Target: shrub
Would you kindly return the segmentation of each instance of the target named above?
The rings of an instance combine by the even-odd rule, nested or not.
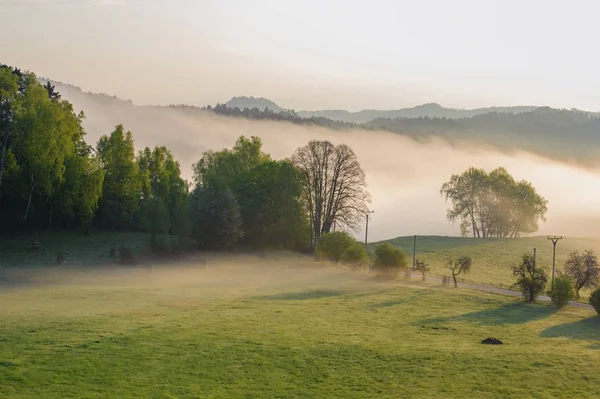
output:
[[[415,269],[421,273],[422,275],[422,280],[425,281],[426,279],[426,273],[430,272],[430,269],[427,263],[423,261],[417,259],[415,262]]]
[[[395,247],[388,243],[378,244],[375,250],[375,261],[373,267],[377,275],[390,279],[396,278],[401,268],[406,267],[407,263],[405,253],[400,249]]]
[[[596,311],[599,315],[600,313],[600,288],[597,288],[590,296],[589,301],[592,306]]]
[[[124,245],[119,246],[119,263],[123,265],[133,265],[137,264],[137,261],[134,255],[132,250]]]
[[[566,277],[560,277],[555,279],[554,287],[550,289],[549,294],[551,298],[553,303],[557,305],[558,307],[562,307],[567,304],[569,300],[573,299],[575,296],[575,286],[572,280]]]
[[[331,232],[324,234],[320,237],[315,250],[316,256],[320,259],[326,259],[337,263],[337,262],[341,261],[344,253],[357,242],[346,232]]]
[[[341,260],[345,263],[351,265],[354,269],[359,268],[366,264],[368,264],[369,260],[367,252],[363,244],[356,241],[346,249],[342,255]]]
[[[518,287],[522,293],[524,298],[529,302],[534,302],[537,297],[543,292],[547,282],[547,276],[544,270],[536,266],[532,254],[524,254],[520,264],[513,266],[513,274],[518,278],[512,287]]]

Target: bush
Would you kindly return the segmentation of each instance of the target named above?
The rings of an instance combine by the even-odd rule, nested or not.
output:
[[[378,244],[375,250],[375,261],[373,267],[377,275],[390,279],[396,278],[401,268],[406,267],[407,263],[405,253],[400,249],[395,247],[388,243]]]
[[[522,292],[524,298],[529,302],[534,302],[538,295],[544,291],[548,279],[544,270],[539,267],[536,267],[533,256],[530,254],[524,254],[520,263],[514,266],[513,267],[513,275],[516,276],[516,281],[511,288],[516,287]]]
[[[322,259],[326,259],[337,263],[337,262],[341,261],[344,253],[357,242],[346,232],[331,232],[322,235],[319,239],[315,251],[317,258]]]
[[[597,288],[590,296],[589,301],[592,306],[596,311],[599,315],[600,313],[600,288]]]
[[[572,280],[566,277],[560,277],[556,279],[555,278],[554,287],[550,289],[549,294],[551,298],[553,303],[560,307],[561,307],[567,304],[569,300],[573,299],[575,296],[575,286]]]
[[[341,258],[343,262],[352,266],[353,268],[357,269],[361,267],[369,262],[368,254],[363,244],[356,241],[346,249],[343,254]]]

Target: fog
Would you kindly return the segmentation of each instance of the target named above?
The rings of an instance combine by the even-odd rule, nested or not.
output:
[[[84,125],[89,143],[94,145],[100,136],[112,132],[118,123],[133,132],[137,150],[147,146],[164,145],[170,148],[181,164],[183,177],[191,179],[191,165],[201,157],[203,151],[231,147],[240,135],[261,137],[265,151],[278,159],[291,156],[296,148],[305,144],[312,139],[330,140],[333,144],[344,143],[352,147],[366,173],[368,188],[373,197],[371,207],[375,212],[369,223],[369,242],[405,235],[459,235],[459,226],[448,223],[445,217],[448,206],[439,193],[440,186],[454,173],[459,173],[472,166],[484,168],[488,171],[502,165],[516,178],[530,181],[541,195],[548,200],[547,222],[541,224],[539,234],[553,234],[569,236],[598,236],[596,227],[600,221],[600,213],[596,206],[600,185],[600,175],[597,171],[557,162],[517,150],[506,153],[478,144],[464,142],[451,145],[441,139],[419,142],[403,136],[387,132],[369,131],[338,131],[317,127],[300,126],[285,122],[255,121],[225,117],[208,112],[188,112],[172,109],[137,106],[108,98],[86,94],[65,86],[56,85],[63,97],[72,103],[77,111],[83,109],[87,116]],[[365,231],[356,232],[357,237],[363,237]]]
[[[310,257],[286,253],[270,252],[266,258],[250,254],[240,255],[204,254],[203,259],[207,260],[208,268],[198,268],[198,257],[191,257],[183,261],[153,264],[150,270],[144,264],[139,267],[125,267],[118,265],[103,265],[81,269],[66,267],[0,269],[0,295],[3,305],[0,309],[0,315],[36,316],[52,314],[64,316],[89,316],[106,313],[135,313],[140,310],[161,306],[176,307],[194,305],[209,306],[224,301],[230,301],[246,297],[260,297],[264,299],[296,299],[313,295],[334,295],[341,292],[348,294],[376,290],[393,283],[377,281],[366,274],[321,262],[317,263]]]

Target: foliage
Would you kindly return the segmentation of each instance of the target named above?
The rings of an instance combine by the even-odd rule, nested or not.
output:
[[[239,205],[231,190],[216,191],[198,186],[192,193],[190,200],[192,224],[193,225],[192,236],[198,243],[200,248],[209,249],[233,249],[235,245],[244,235],[242,228],[242,220]]]
[[[555,279],[554,283],[554,287],[551,288],[548,293],[553,303],[560,307],[566,306],[571,299],[575,298],[575,286],[573,282],[570,278],[566,277],[560,277]]]
[[[544,290],[548,280],[546,273],[542,268],[536,266],[534,257],[530,254],[524,254],[520,263],[514,266],[513,267],[513,275],[516,276],[516,282],[511,286],[519,288],[522,293],[524,298],[529,302],[534,302],[535,300]]]
[[[352,149],[346,145],[342,144],[336,146],[328,141],[311,140],[306,146],[298,148],[291,159],[299,170],[302,177],[304,194],[308,209],[312,233],[312,242],[316,244],[322,234],[329,233],[335,224],[341,228],[357,229],[359,222],[368,210],[367,205],[370,201],[370,195],[366,189],[365,175]]]
[[[384,243],[376,246],[375,251],[375,260],[373,268],[378,275],[391,279],[395,278],[400,271],[400,269],[406,267],[407,263],[406,257],[404,251],[395,247],[388,243]]]
[[[539,220],[545,221],[545,217],[547,210],[547,201],[537,193],[531,184],[525,181],[518,182],[503,168],[497,168],[488,174],[482,169],[472,167],[459,175],[452,175],[449,181],[442,185],[440,192],[445,199],[452,201],[452,208],[448,210],[447,217],[450,222],[460,221],[461,232],[464,237],[470,232],[474,237],[496,237],[500,238],[511,237],[519,237],[521,233],[533,233],[539,229]]]
[[[129,131],[125,133],[122,125],[118,125],[113,133],[109,136],[102,136],[97,143],[97,148],[100,164],[105,173],[99,209],[100,226],[111,229],[133,227],[134,214],[138,211],[143,185],[142,176],[135,155],[133,135]]]
[[[596,311],[599,315],[600,313],[600,288],[599,288],[595,290],[594,290],[590,296],[589,301],[592,306]]]
[[[463,255],[455,258],[452,257],[448,259],[447,264],[452,273],[453,280],[455,288],[458,288],[457,281],[457,276],[461,274],[466,274],[471,271],[472,262],[472,258],[468,256]]]
[[[315,253],[318,258],[324,258],[330,261],[336,262],[336,263],[341,261],[348,250],[350,248],[357,242],[346,232],[337,231],[323,234],[318,241],[315,249]]]
[[[345,250],[341,257],[342,262],[351,266],[356,269],[360,268],[365,265],[369,264],[369,257],[367,251],[362,243],[355,241]]]
[[[426,273],[429,273],[430,271],[429,265],[425,262],[421,260],[417,259],[415,261],[415,269],[421,273],[422,275],[422,280],[425,281],[426,279]]]
[[[600,283],[600,266],[598,263],[598,258],[593,250],[588,249],[581,253],[578,251],[574,251],[570,253],[564,265],[564,273],[574,281],[574,286],[576,294],[576,298],[580,298],[580,290],[583,288],[595,289]]]

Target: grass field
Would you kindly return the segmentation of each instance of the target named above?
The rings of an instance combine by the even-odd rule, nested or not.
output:
[[[141,398],[483,398],[600,398],[600,318],[592,312],[570,307],[558,311],[553,305],[525,304],[513,298],[464,289],[443,288],[429,284],[402,282],[379,283],[366,275],[339,268],[326,267],[302,257],[271,253],[264,259],[250,255],[210,260],[208,269],[199,269],[194,263],[154,267],[151,273],[141,269],[105,268],[28,270],[29,279],[0,290],[0,398],[92,398],[96,397]],[[491,336],[502,339],[505,345],[481,345],[480,340]]]
[[[449,256],[469,255],[473,260],[472,270],[469,274],[459,276],[466,281],[508,288],[514,281],[511,266],[519,262],[521,257],[525,253],[533,254],[533,249],[537,248],[536,261],[537,266],[545,269],[551,277],[553,245],[546,237],[531,237],[515,239],[483,239],[452,237],[428,236],[417,236],[416,245],[416,257],[427,262],[431,268],[432,272],[438,275],[451,275],[445,263]],[[600,257],[600,240],[565,237],[557,243],[556,258],[556,271],[561,270],[570,252],[576,250],[594,249]],[[410,265],[412,264],[413,244],[413,236],[399,237],[388,242],[403,249],[407,256]],[[582,300],[587,302],[588,292],[582,290]],[[376,243],[370,244],[372,248]]]

